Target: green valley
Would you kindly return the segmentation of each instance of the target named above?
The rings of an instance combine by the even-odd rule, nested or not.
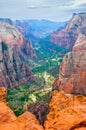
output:
[[[50,95],[49,97],[50,92],[52,89],[52,84],[56,76],[59,71],[59,67],[62,60],[63,56],[68,50],[65,49],[61,47],[60,49],[56,44],[50,43],[48,38],[45,39],[41,39],[38,43],[34,44],[34,48],[37,55],[37,58],[28,59],[28,61],[26,61],[27,65],[30,66],[31,69],[33,73],[34,77],[34,82],[27,82],[29,83],[25,85],[21,85],[18,87],[10,89],[9,87],[8,91],[7,100],[10,107],[12,108],[16,115],[19,115],[23,113],[27,108],[27,106],[31,104],[36,102],[43,101],[45,103],[49,103],[49,101]]]

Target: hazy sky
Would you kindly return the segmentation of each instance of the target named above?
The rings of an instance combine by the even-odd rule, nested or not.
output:
[[[69,19],[72,15],[74,13],[85,12],[86,10],[86,0],[0,0],[0,17],[16,19],[46,19],[54,21],[65,21]]]

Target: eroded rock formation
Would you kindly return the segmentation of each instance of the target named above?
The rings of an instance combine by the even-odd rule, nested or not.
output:
[[[53,87],[55,87],[60,90],[65,91],[63,92],[70,93],[79,94],[86,95],[86,35],[84,34],[80,34],[78,37],[76,42],[73,48],[73,51],[66,54],[64,58],[63,57],[63,62],[61,63],[59,75],[54,82]]]
[[[54,32],[52,33],[50,41],[59,45],[60,46],[66,47],[67,49],[71,49],[76,41],[79,34],[81,33],[84,34],[82,33],[86,34],[86,13],[81,13],[77,14],[73,14],[72,18],[70,20],[66,26],[65,28],[60,31]]]
[[[26,111],[25,113],[18,117],[16,117],[12,110],[8,107],[6,101],[5,102],[6,94],[6,89],[4,87],[0,87],[0,130],[43,130],[43,128],[38,122],[34,115],[29,112]]]
[[[70,94],[66,94],[63,92],[54,91],[51,95],[52,95],[51,101],[49,106],[50,108],[49,115],[48,113],[47,118],[44,124],[44,128],[40,125],[35,116],[31,113],[27,111],[23,114],[18,117],[16,117],[12,110],[9,108],[6,102],[6,88],[2,87],[0,87],[0,130],[86,130],[86,97],[85,97],[81,95],[75,95],[77,96]],[[32,107],[31,107],[32,109],[34,108]],[[37,108],[36,109],[37,111]],[[46,112],[46,109],[45,110]]]
[[[54,93],[52,95],[52,99],[50,103],[50,111],[48,115],[47,114],[47,119],[44,124],[45,130],[86,130],[86,97],[79,95],[77,96],[69,94],[65,94],[64,92],[60,92],[54,91]]]

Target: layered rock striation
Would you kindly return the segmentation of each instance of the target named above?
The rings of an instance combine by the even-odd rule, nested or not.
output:
[[[28,42],[30,41],[26,41],[22,34],[18,31],[12,23],[6,22],[1,20],[0,23],[0,86],[13,87],[20,85],[18,84],[27,83],[29,81],[34,79],[29,68],[24,61],[29,57],[31,57],[35,56],[35,53],[31,45],[32,44]]]
[[[53,87],[57,87],[57,89],[61,90],[67,93],[71,93],[78,94],[86,95],[86,35],[84,34],[80,34],[78,37],[76,42],[73,48],[72,52],[67,53],[64,57],[63,60],[63,62],[61,63],[59,75],[54,82]]]
[[[53,32],[51,36],[50,41],[60,46],[62,46],[68,49],[72,49],[73,46],[77,39],[79,34],[81,33],[84,34],[82,33],[86,34],[86,13],[82,13],[76,14],[74,13],[72,17],[64,29],[60,30],[62,31]]]
[[[63,60],[60,66],[59,76],[55,79],[53,86],[53,87],[59,89],[57,90],[63,91],[67,93],[79,94],[86,95],[86,13],[81,13],[79,14],[74,14],[73,17],[68,24],[64,30],[64,34],[65,36],[67,32],[68,33],[72,31],[73,35],[76,36],[76,32],[77,33],[77,37],[75,41],[74,38],[74,37],[72,38],[75,42],[72,44],[72,42],[67,43],[71,46],[73,46],[72,51],[68,53],[64,56]],[[65,42],[64,44],[66,45]]]

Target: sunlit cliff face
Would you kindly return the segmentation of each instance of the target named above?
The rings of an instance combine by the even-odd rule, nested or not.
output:
[[[59,75],[57,79],[56,79],[54,83],[54,88],[56,85],[59,90],[63,90],[64,92],[69,93],[79,94],[86,95],[86,29],[85,31],[86,25],[86,13],[82,14],[81,13],[79,18],[78,14],[76,18],[74,15],[74,21],[72,18],[72,21],[73,23],[72,24],[70,19],[70,23],[69,26],[70,24],[73,28],[73,24],[74,22],[74,26],[75,24],[75,20],[76,22],[78,18],[78,21],[80,22],[76,23],[78,25],[77,28],[78,32],[78,36],[76,42],[75,42],[73,47],[72,52],[67,53],[64,57],[63,60],[63,62],[61,63]],[[82,23],[83,20],[83,25]]]

